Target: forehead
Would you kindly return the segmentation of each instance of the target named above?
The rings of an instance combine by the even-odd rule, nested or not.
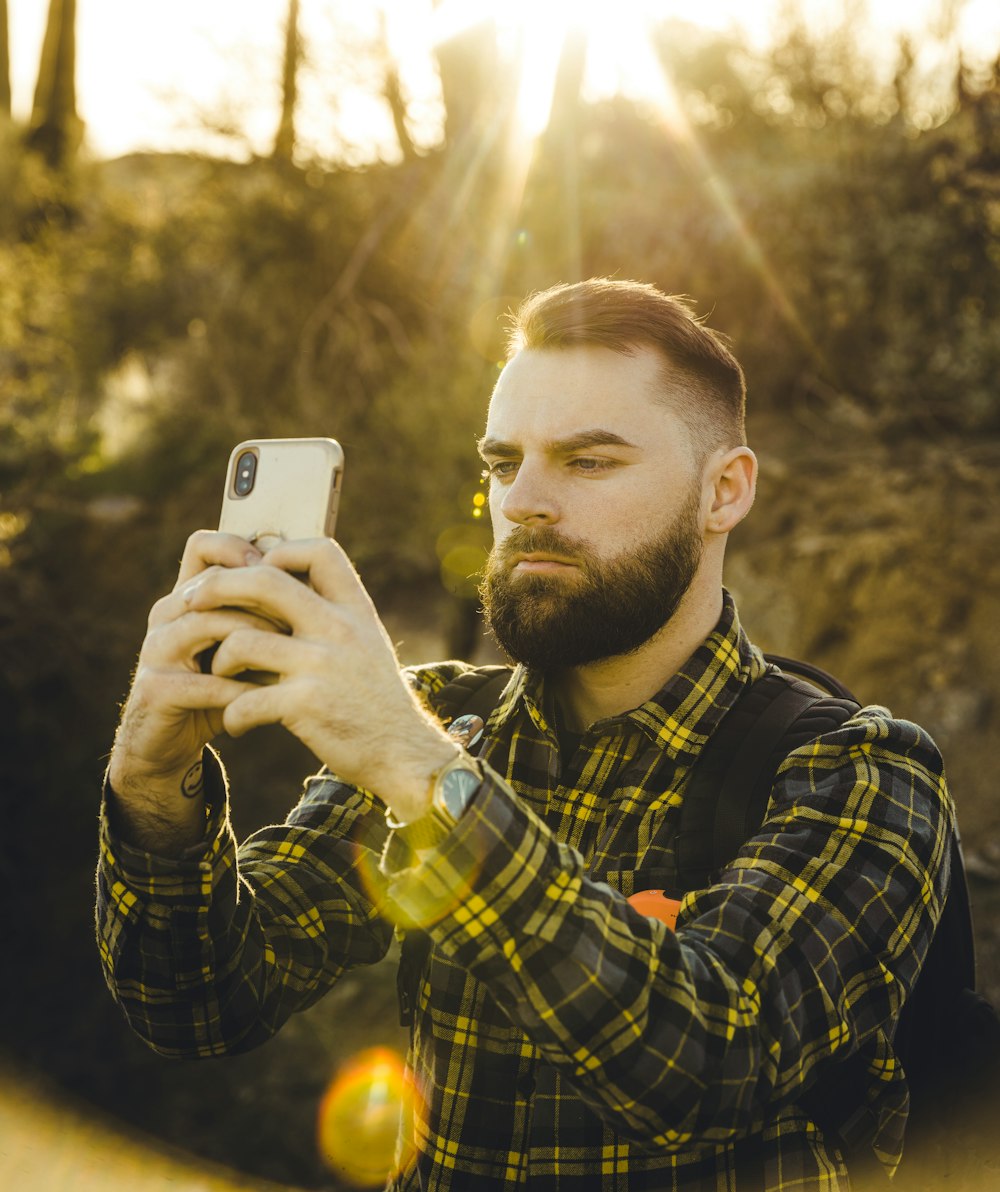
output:
[[[630,356],[597,345],[579,345],[570,347],[522,350],[507,363],[492,394],[487,422],[487,437],[517,443],[562,439],[587,428],[602,427],[634,442],[674,440],[684,431],[680,419],[664,399],[662,375],[665,361],[654,349],[638,346]]]

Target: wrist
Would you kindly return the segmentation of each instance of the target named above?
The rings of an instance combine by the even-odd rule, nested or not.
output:
[[[205,830],[205,797],[202,759],[200,755],[176,771],[169,773],[134,764],[132,760],[111,759],[105,779],[105,800],[111,826],[128,843],[162,855],[177,855],[203,838]]]
[[[155,796],[192,800],[203,794],[203,768],[201,751],[178,763],[165,768],[161,765],[150,765],[126,753],[117,751],[112,752],[106,775],[108,784],[116,795],[123,798],[139,797],[147,800]]]
[[[413,820],[400,823],[387,808],[386,816],[389,827],[398,833],[407,846],[418,853],[438,846],[454,829],[473,796],[482,784],[484,775],[480,763],[457,745],[451,759],[432,775],[428,789],[427,809],[424,814]]]
[[[421,818],[430,810],[435,776],[454,759],[458,751],[456,744],[442,732],[436,732],[418,747],[409,751],[395,772],[379,783],[378,793],[385,804],[387,817],[393,822],[408,823]]]

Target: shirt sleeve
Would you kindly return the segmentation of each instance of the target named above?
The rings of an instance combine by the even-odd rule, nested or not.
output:
[[[866,1047],[872,1055],[873,1079],[897,1090],[886,1115],[905,1118],[906,1093],[888,1043],[892,1020],[916,980],[945,898],[953,814],[937,749],[922,729],[870,707],[837,730],[792,753],[779,770],[765,822],[714,886],[684,899],[676,932],[634,910],[620,893],[588,877],[582,857],[557,839],[500,778],[490,773],[453,833],[424,864],[392,873],[388,896],[410,920],[426,925],[437,946],[484,983],[506,1013],[614,1129],[638,1142],[674,1149],[729,1141],[762,1127],[780,1104],[793,1102],[820,1064]]]
[[[102,809],[96,909],[98,946],[107,983],[134,1030],[157,1051],[172,1057],[209,1056],[249,1049],[273,1035],[291,1013],[311,1005],[349,968],[381,960],[390,944],[392,928],[378,913],[382,883],[376,865],[387,834],[383,813],[372,796],[322,773],[308,780],[301,799],[283,825],[263,828],[238,848],[228,819],[226,777],[216,756],[206,750],[206,832],[204,840],[177,859],[159,857],[128,845],[115,833],[113,809],[106,794]]]

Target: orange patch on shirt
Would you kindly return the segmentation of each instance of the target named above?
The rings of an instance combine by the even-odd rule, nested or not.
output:
[[[642,915],[658,919],[666,924],[671,931],[675,930],[681,901],[666,896],[663,890],[646,890],[634,894],[628,898],[629,904]]]

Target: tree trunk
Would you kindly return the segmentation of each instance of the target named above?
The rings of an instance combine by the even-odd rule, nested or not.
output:
[[[450,147],[474,141],[497,111],[498,97],[507,94],[512,82],[508,74],[505,78],[498,51],[496,27],[493,21],[485,20],[460,31],[434,48],[445,111],[445,142]]]
[[[0,0],[0,116],[11,117],[11,97],[9,37],[8,0]]]
[[[296,143],[295,124],[295,111],[297,100],[298,71],[302,56],[302,47],[299,32],[299,14],[300,0],[289,0],[285,37],[282,78],[282,104],[280,121],[273,149],[273,159],[286,162],[292,162]]]
[[[75,151],[81,138],[82,126],[76,111],[75,82],[75,36],[76,0],[50,0],[49,10],[27,143],[41,153],[52,168],[58,168],[65,164]]]
[[[586,64],[586,40],[582,33],[572,32],[567,37],[563,46],[556,76],[549,124],[545,132],[545,150],[559,166],[562,214],[562,267],[565,276],[572,280],[582,280],[582,252],[579,144],[581,94]]]
[[[385,12],[379,12],[379,51],[385,64],[383,75],[382,93],[392,116],[392,125],[396,132],[396,138],[403,153],[403,161],[411,161],[418,155],[406,121],[406,97],[399,79],[399,69],[389,47],[389,35],[387,27]]]

